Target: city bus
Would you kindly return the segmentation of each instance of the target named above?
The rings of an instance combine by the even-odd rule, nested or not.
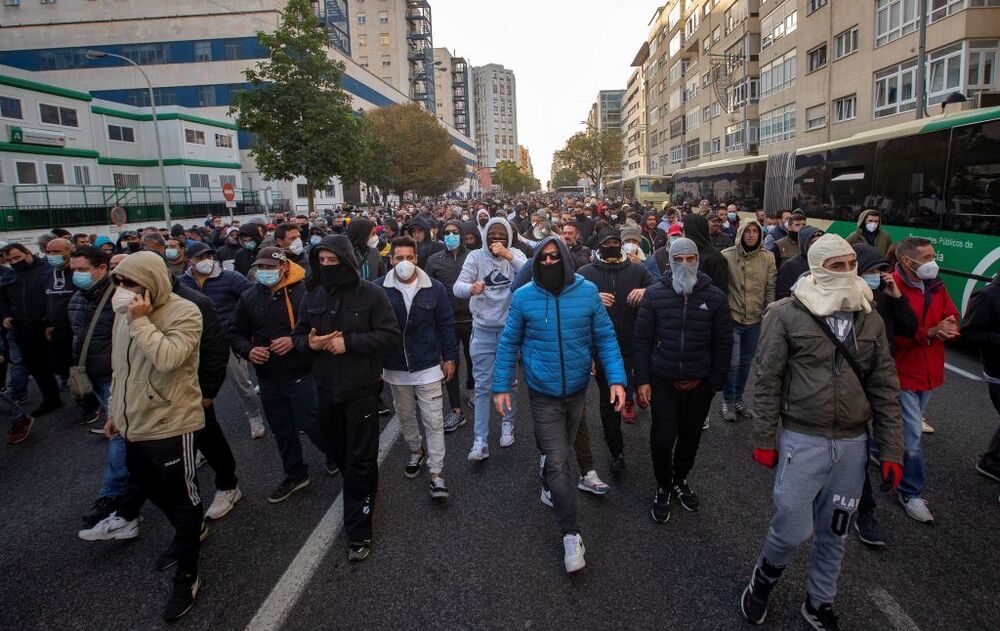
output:
[[[855,231],[857,218],[863,209],[876,208],[894,242],[913,235],[931,240],[949,292],[963,313],[974,290],[1000,269],[1000,106],[938,115],[860,133],[849,138],[783,153],[718,161],[678,170],[672,174],[674,203],[694,202],[700,199],[737,204],[741,210],[801,208],[814,226],[845,236]]]
[[[641,175],[630,178],[624,179],[617,179],[609,181],[605,189],[605,196],[613,198],[617,197],[630,198],[641,204],[652,201],[657,207],[670,199],[671,181],[670,176],[646,175]]]

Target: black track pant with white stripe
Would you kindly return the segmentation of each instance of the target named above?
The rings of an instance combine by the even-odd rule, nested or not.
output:
[[[129,474],[129,483],[125,499],[117,511],[119,516],[128,520],[136,519],[146,499],[151,500],[166,516],[175,529],[175,537],[169,549],[178,562],[178,570],[185,573],[197,573],[200,538],[203,516],[203,505],[199,494],[195,463],[194,433],[187,433],[182,435],[161,440],[126,442],[126,463]]]

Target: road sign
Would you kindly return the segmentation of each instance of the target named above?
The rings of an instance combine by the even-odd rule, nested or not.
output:
[[[110,212],[110,218],[113,223],[120,228],[124,226],[127,222],[127,211],[121,206],[115,205]]]
[[[228,182],[222,185],[222,190],[223,196],[227,202],[233,202],[235,199],[235,188],[233,184]]]
[[[232,200],[226,200],[225,204],[227,208],[231,209],[236,207],[236,202]]]

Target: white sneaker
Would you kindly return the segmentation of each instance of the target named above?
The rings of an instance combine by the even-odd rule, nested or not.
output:
[[[123,540],[133,539],[139,536],[139,518],[129,521],[118,516],[116,511],[91,528],[78,531],[78,536],[84,541]]]
[[[263,420],[260,416],[253,416],[249,418],[251,438],[258,439],[262,437],[266,434],[266,429],[264,425]]]
[[[926,418],[922,418],[921,423],[921,433],[931,434],[935,433],[935,429],[928,423]]]
[[[900,494],[898,494],[899,500],[903,506],[908,516],[917,521],[923,523],[931,523],[934,519],[925,499],[921,497],[913,497],[907,498]]]
[[[468,461],[482,461],[489,458],[488,446],[485,440],[478,438],[475,438],[473,446],[468,455]]]
[[[505,448],[514,444],[514,424],[510,422],[503,422],[501,428],[500,447]]]
[[[544,474],[544,467],[546,459],[545,453],[540,456],[539,467],[539,477],[544,480],[545,475]]]
[[[551,508],[553,505],[551,494],[551,492],[543,487],[541,491],[540,498],[541,503]]]
[[[567,573],[574,573],[583,569],[586,565],[584,557],[585,551],[580,534],[570,534],[563,537],[564,547],[564,564]]]
[[[238,487],[233,489],[225,491],[217,491],[211,504],[205,514],[205,518],[211,520],[219,520],[231,511],[235,505],[241,498],[242,494]]]
[[[703,424],[702,430],[708,430],[710,426],[710,417],[707,416]]]
[[[598,495],[606,494],[611,488],[601,480],[595,470],[591,470],[579,479],[578,486],[578,490],[589,492]]]

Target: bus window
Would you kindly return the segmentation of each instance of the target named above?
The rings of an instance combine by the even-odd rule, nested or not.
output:
[[[939,228],[945,210],[944,197],[944,188],[949,135],[949,129],[906,137],[880,141],[877,154],[878,164],[875,176],[875,192],[879,197],[881,213],[886,224],[925,228]]]
[[[826,163],[826,156],[825,151],[811,154],[797,154],[795,158],[795,167],[793,191],[793,204],[804,211],[808,218],[823,219],[832,219],[833,215],[830,206],[824,203],[825,197]]]
[[[827,165],[825,189],[825,198],[827,206],[819,214],[837,220],[855,222],[862,209],[874,207],[875,201],[871,196],[872,179],[875,169],[875,154],[876,144],[872,142],[829,150],[826,157]],[[864,175],[860,178],[856,177],[859,173]]]
[[[949,166],[947,200],[948,204],[945,229],[985,234],[1000,235],[1000,120],[953,129]]]

